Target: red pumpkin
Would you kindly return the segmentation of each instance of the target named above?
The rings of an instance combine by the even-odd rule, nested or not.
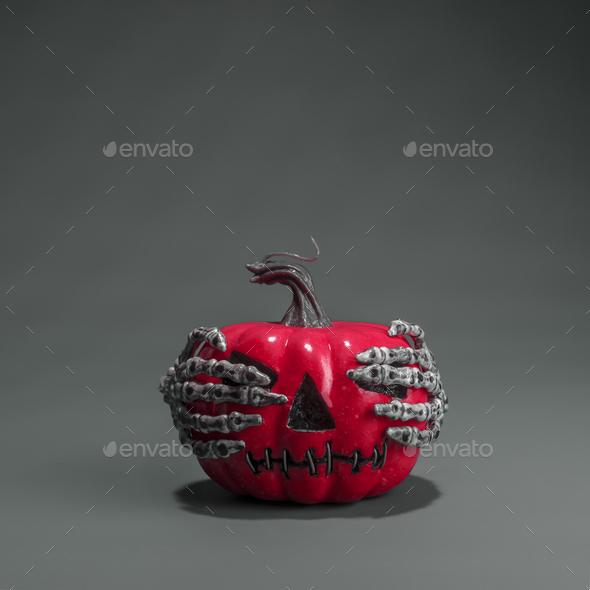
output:
[[[409,346],[403,337],[390,338],[384,325],[348,322],[335,322],[332,328],[296,328],[268,322],[234,324],[222,329],[230,346],[224,354],[209,345],[199,354],[203,358],[227,359],[233,350],[239,351],[269,367],[279,375],[271,391],[285,395],[289,401],[284,405],[247,409],[230,403],[196,402],[190,405],[192,411],[202,414],[228,414],[233,411],[260,413],[263,419],[262,425],[239,432],[200,435],[204,441],[211,438],[233,438],[245,441],[245,449],[255,460],[264,459],[266,447],[273,450],[273,468],[268,470],[262,465],[256,465],[258,473],[253,473],[242,451],[224,459],[198,459],[209,477],[230,491],[273,500],[293,500],[304,503],[352,501],[386,492],[406,478],[415,464],[418,454],[409,457],[401,444],[385,438],[385,431],[396,422],[373,413],[373,405],[388,401],[388,396],[361,389],[346,376],[347,370],[359,367],[353,351],[361,351],[373,346]],[[295,430],[287,427],[293,402],[306,374],[311,378],[329,412],[316,411],[302,428],[319,428],[315,432]],[[319,464],[312,475],[306,453],[310,448],[317,459],[325,455],[326,444],[331,444],[331,452],[352,459],[355,451],[360,462],[373,456],[376,448],[381,462],[385,444],[386,455],[383,467],[373,469],[374,463],[356,466],[357,473],[353,473],[352,464],[332,458],[332,472],[326,475],[326,463]],[[426,391],[410,388],[404,402],[419,403],[427,401]],[[281,469],[284,449],[291,460],[302,463],[301,467]],[[216,381],[213,377],[198,376],[195,381]],[[413,421],[403,424],[425,428],[426,424]],[[201,433],[191,432],[196,439]]]
[[[405,479],[417,461],[418,452],[404,452],[405,446],[385,436],[391,426],[413,426],[422,431],[427,428],[427,422],[413,420],[397,421],[374,412],[374,406],[398,398],[409,404],[425,404],[429,398],[426,389],[394,385],[385,393],[362,388],[346,374],[360,367],[355,355],[372,347],[411,348],[404,336],[390,336],[386,325],[350,322],[330,322],[316,300],[311,279],[303,266],[268,261],[270,254],[261,262],[246,267],[254,273],[253,283],[286,283],[294,292],[294,302],[282,322],[252,322],[227,326],[221,330],[228,347],[223,352],[206,342],[202,348],[190,340],[184,355],[177,364],[174,375],[194,357],[201,364],[212,359],[253,366],[270,379],[266,390],[278,395],[285,404],[256,407],[234,403],[196,400],[179,406],[191,418],[198,415],[227,424],[231,415],[243,424],[249,413],[253,426],[237,431],[204,432],[186,428],[194,444],[202,446],[209,441],[242,441],[232,454],[198,459],[209,477],[230,491],[269,500],[292,500],[303,503],[332,502],[347,502],[384,493]],[[199,384],[233,383],[227,374],[218,374],[221,378],[201,374],[184,381]],[[163,389],[170,404],[170,392],[182,390],[183,385],[165,382]],[[173,415],[178,417],[179,405],[173,408]]]

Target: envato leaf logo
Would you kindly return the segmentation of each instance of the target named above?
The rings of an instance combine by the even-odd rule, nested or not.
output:
[[[488,443],[479,444],[474,439],[469,443],[464,443],[460,444],[456,443],[453,447],[449,444],[437,443],[432,443],[420,448],[411,446],[403,446],[403,454],[407,457],[415,457],[419,452],[421,456],[426,458],[439,456],[446,457],[448,456],[452,458],[456,456],[463,458],[482,457],[487,458],[491,456],[494,450],[492,445]]]
[[[103,148],[103,152],[106,157],[112,157],[116,154],[117,150],[116,142],[113,141]]]
[[[107,446],[103,447],[103,452],[106,457],[112,457],[116,454],[117,450],[117,445],[115,441],[111,441]]]
[[[439,143],[432,144],[426,143],[422,144],[418,147],[416,142],[412,141],[408,145],[403,147],[403,152],[406,157],[414,157],[418,152],[420,156],[427,158],[432,157],[449,157],[453,158],[457,155],[462,158],[466,158],[490,157],[493,153],[493,146],[487,143],[479,144],[474,141],[470,143],[465,143],[452,145]]]
[[[103,454],[107,457],[111,458],[117,454],[122,457],[126,458],[133,457],[183,457],[187,458],[193,456],[193,451],[191,445],[184,445],[174,440],[170,443],[157,443],[153,444],[147,443],[123,443],[118,445],[113,441],[103,447]]]
[[[110,158],[118,154],[123,157],[153,157],[158,156],[163,158],[172,157],[182,157],[187,158],[191,156],[193,152],[193,146],[187,143],[179,144],[174,140],[170,143],[154,144],[138,143],[134,144],[124,143],[117,147],[116,141],[112,141],[107,145],[103,147],[103,152],[106,157]]]
[[[406,157],[414,157],[417,152],[417,145],[415,141],[411,141],[408,145],[403,147],[403,152]]]

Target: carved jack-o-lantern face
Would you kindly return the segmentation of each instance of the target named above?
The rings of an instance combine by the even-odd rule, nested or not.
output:
[[[422,446],[437,437],[447,402],[433,357],[423,341],[424,332],[417,326],[396,319],[389,327],[377,324],[329,321],[312,294],[314,284],[300,265],[256,264],[247,267],[255,273],[255,282],[286,282],[294,292],[294,302],[281,323],[255,322],[232,325],[222,329],[200,328],[190,333],[185,349],[160,384],[183,443],[191,445],[205,472],[228,490],[265,499],[298,501],[303,503],[352,501],[383,493],[406,479],[418,456],[402,452],[406,445]],[[305,310],[297,304],[306,298],[312,303]],[[412,336],[415,348],[403,337]]]
[[[382,325],[335,322],[331,328],[301,329],[270,323],[237,324],[221,330],[232,349],[222,352],[207,344],[198,353],[203,362],[226,360],[234,366],[254,367],[269,379],[263,387],[250,387],[251,394],[261,396],[252,400],[252,406],[237,396],[233,402],[224,388],[248,389],[226,374],[219,378],[202,373],[187,381],[190,387],[212,388],[211,401],[199,399],[183,404],[184,418],[177,415],[177,425],[184,426],[194,441],[220,441],[221,449],[217,455],[206,456],[206,451],[195,450],[202,466],[210,477],[231,491],[269,499],[293,499],[300,502],[348,501],[382,493],[404,479],[418,458],[403,453],[403,446],[386,438],[385,431],[398,423],[386,417],[374,415],[373,406],[396,399],[409,404],[421,404],[427,401],[427,391],[396,385],[386,387],[372,386],[373,391],[361,387],[347,376],[347,371],[359,368],[353,351],[362,351],[372,346],[411,347],[402,336],[390,337]],[[205,417],[233,416],[239,422],[234,429],[223,432],[191,427],[194,415]],[[424,429],[425,423],[411,420],[402,425]],[[233,454],[228,441],[240,442],[240,449]],[[264,400],[265,390],[275,396]],[[191,356],[198,350],[194,345]]]

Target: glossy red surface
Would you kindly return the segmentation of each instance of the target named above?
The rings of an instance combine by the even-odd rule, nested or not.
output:
[[[302,503],[347,502],[384,493],[405,479],[415,464],[419,453],[404,454],[402,445],[385,438],[387,427],[406,425],[425,429],[426,423],[413,421],[401,422],[373,414],[373,405],[392,400],[389,396],[364,390],[346,377],[346,370],[359,367],[354,355],[372,346],[410,346],[404,337],[389,337],[386,326],[365,323],[335,322],[332,328],[299,328],[284,326],[278,323],[262,322],[231,325],[222,329],[228,344],[227,351],[223,353],[206,344],[198,354],[203,358],[227,359],[234,349],[273,368],[280,376],[271,391],[287,396],[289,401],[281,406],[268,406],[257,408],[229,403],[197,402],[187,405],[192,411],[208,415],[227,414],[233,411],[261,414],[263,421],[262,425],[227,434],[190,432],[196,440],[235,439],[246,441],[246,449],[225,459],[198,459],[209,477],[230,491],[269,500],[291,500]],[[246,452],[251,451],[256,459],[263,458],[265,448],[273,448],[273,457],[279,457],[285,448],[295,461],[304,461],[306,449],[315,448],[316,457],[323,457],[326,441],[332,441],[332,452],[348,455],[360,448],[363,457],[371,457],[376,444],[382,449],[384,442],[388,445],[386,461],[383,468],[373,471],[371,464],[362,466],[359,473],[351,474],[351,465],[334,461],[333,472],[326,475],[326,465],[318,465],[318,476],[312,476],[306,468],[289,469],[289,480],[276,464],[272,470],[261,469],[259,474],[253,474],[245,459]],[[287,421],[292,402],[306,372],[313,378],[335,421],[335,429],[323,432],[298,432],[287,428]],[[426,390],[410,388],[404,402],[422,403],[427,401]],[[201,375],[194,379],[198,382],[220,382],[216,379]]]

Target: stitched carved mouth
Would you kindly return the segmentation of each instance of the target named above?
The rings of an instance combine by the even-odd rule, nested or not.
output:
[[[305,460],[299,462],[292,459],[288,450],[284,449],[279,457],[273,457],[273,448],[264,448],[264,458],[256,459],[251,451],[247,451],[245,455],[246,462],[254,475],[261,475],[260,467],[267,471],[272,471],[277,463],[280,471],[285,475],[289,480],[289,469],[308,469],[310,476],[319,477],[319,465],[325,465],[324,475],[327,476],[333,473],[333,462],[339,462],[351,464],[351,475],[360,473],[361,466],[371,463],[373,471],[381,469],[385,463],[387,452],[387,440],[383,444],[382,451],[379,450],[379,446],[375,444],[372,456],[364,458],[360,449],[355,450],[349,455],[332,452],[332,440],[325,443],[325,454],[321,457],[315,457],[315,448],[308,448],[305,454]]]

